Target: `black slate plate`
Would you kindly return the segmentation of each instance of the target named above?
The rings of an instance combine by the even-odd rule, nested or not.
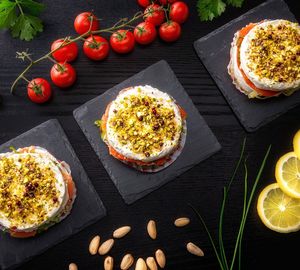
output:
[[[247,131],[252,132],[263,126],[294,107],[300,103],[300,91],[289,97],[280,97],[263,100],[249,100],[248,97],[238,91],[232,83],[232,81],[227,71],[227,67],[230,57],[230,48],[234,33],[246,25],[251,22],[257,22],[264,19],[287,19],[291,21],[296,21],[295,17],[290,11],[285,2],[281,0],[273,0],[264,3],[249,11],[243,15],[235,19],[204,37],[201,38],[194,43],[195,50],[224,96],[241,123]]]
[[[126,203],[132,203],[168,182],[186,171],[201,161],[207,158],[216,152],[221,148],[219,143],[194,105],[182,86],[169,66],[165,61],[160,61],[155,64],[108,90],[103,94],[91,100],[74,111],[74,116],[76,120],[98,156]],[[155,173],[143,173],[127,166],[109,155],[107,146],[101,140],[98,128],[94,125],[94,121],[100,118],[103,114],[107,105],[116,97],[120,90],[130,86],[141,85],[148,84],[161,90],[168,93],[176,99],[179,104],[187,111],[187,136],[185,145],[181,154],[174,163],[162,171]]]
[[[61,222],[48,229],[48,230],[33,238],[23,239],[15,239],[6,234],[1,235],[0,246],[0,265],[2,270],[14,268],[35,256],[45,251],[49,248],[81,230],[106,215],[106,211],[99,197],[91,183],[75,153],[58,121],[56,120],[49,120],[0,146],[0,152],[6,152],[10,151],[8,146],[12,146],[16,148],[34,145],[40,146],[46,149],[60,160],[66,161],[71,167],[73,179],[77,189],[77,197],[74,203],[72,211],[69,216]]]

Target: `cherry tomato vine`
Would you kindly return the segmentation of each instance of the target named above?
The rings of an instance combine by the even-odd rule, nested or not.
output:
[[[83,52],[90,60],[99,61],[105,59],[109,53],[110,48],[117,53],[123,54],[128,53],[133,50],[136,42],[143,45],[149,44],[154,41],[158,34],[162,40],[169,42],[173,42],[179,38],[181,33],[181,24],[185,22],[189,14],[187,5],[183,1],[169,0],[161,0],[157,1],[143,0],[136,0],[146,10],[138,12],[131,18],[123,18],[116,22],[113,26],[99,30],[99,19],[91,12],[84,12],[79,14],[74,21],[74,27],[79,36],[73,37],[69,36],[62,39],[55,40],[51,45],[51,49],[46,54],[35,60],[31,58],[31,54],[27,51],[17,52],[16,58],[29,62],[25,69],[21,72],[12,84],[11,89],[12,95],[20,79],[28,82],[27,91],[28,97],[34,102],[39,103],[43,103],[49,100],[51,96],[51,87],[47,80],[40,78],[36,78],[30,81],[26,77],[28,71],[34,66],[43,61],[48,60],[54,62],[50,72],[50,76],[53,83],[60,88],[66,88],[72,86],[76,79],[76,71],[70,63],[76,59],[78,55],[78,47],[77,42],[83,40]],[[108,40],[101,36],[99,36],[104,33],[110,33],[110,39]],[[136,27],[132,24],[140,19],[144,19]]]

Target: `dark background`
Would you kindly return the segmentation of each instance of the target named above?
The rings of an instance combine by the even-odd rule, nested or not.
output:
[[[202,22],[198,19],[195,6],[196,1],[188,1],[191,13],[189,20],[184,25],[181,39],[173,44],[166,44],[158,40],[148,47],[137,46],[132,54],[122,56],[111,53],[107,61],[96,63],[88,60],[81,53],[74,64],[78,73],[77,83],[70,90],[61,90],[54,87],[54,98],[50,103],[41,106],[31,103],[26,96],[26,85],[22,83],[18,86],[16,97],[9,94],[10,85],[24,67],[23,63],[15,57],[15,52],[29,48],[34,57],[39,57],[48,51],[52,41],[60,37],[74,35],[73,20],[79,12],[93,10],[98,17],[102,18],[101,27],[110,26],[120,18],[131,16],[140,9],[135,0],[88,1],[73,0],[59,1],[44,1],[48,7],[42,16],[46,30],[32,42],[24,42],[11,38],[8,32],[0,32],[0,92],[3,98],[0,108],[0,144],[51,118],[59,119],[75,150],[108,211],[108,216],[20,267],[25,270],[50,269],[67,269],[69,262],[76,262],[80,269],[102,269],[103,258],[98,256],[93,257],[88,254],[89,240],[96,234],[100,234],[103,240],[109,238],[113,230],[122,225],[131,225],[133,229],[129,236],[117,242],[111,253],[118,266],[123,255],[129,251],[135,258],[152,256],[157,248],[163,248],[167,257],[167,269],[219,269],[215,255],[205,232],[188,204],[190,203],[200,210],[214,236],[216,236],[220,203],[222,196],[222,187],[227,184],[239,156],[240,148],[244,137],[248,137],[246,149],[250,176],[249,184],[253,183],[256,172],[268,146],[272,143],[272,150],[253,202],[246,225],[243,246],[243,269],[297,269],[299,249],[300,233],[280,234],[267,229],[259,219],[256,209],[256,202],[259,191],[268,184],[274,182],[274,169],[277,159],[283,154],[292,150],[292,137],[300,127],[300,107],[295,108],[256,132],[249,134],[242,127],[193,50],[194,41],[247,11],[262,2],[257,0],[245,0],[245,4],[240,9],[228,7],[223,15],[211,22]],[[164,58],[170,65],[223,147],[221,151],[163,187],[129,206],[124,203],[97,157],[73,118],[72,111],[79,106],[141,70]],[[232,252],[237,232],[237,225],[240,219],[243,195],[242,171],[234,183],[225,217],[224,240],[228,255]],[[43,62],[32,70],[27,79],[39,76],[49,78],[50,62]],[[195,257],[187,253],[184,245],[190,240],[201,246],[206,256],[202,258]],[[158,237],[156,241],[150,240],[146,233],[146,223],[150,218],[156,220],[158,228]],[[192,221],[189,227],[178,229],[173,226],[174,219],[181,216],[189,216]],[[299,0],[285,0],[299,21]]]

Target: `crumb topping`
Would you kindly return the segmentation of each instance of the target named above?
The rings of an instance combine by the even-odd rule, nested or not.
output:
[[[278,83],[285,82],[290,83],[300,79],[300,34],[299,27],[296,23],[286,22],[274,25],[270,24],[265,27],[258,27],[249,47],[248,56],[249,61],[247,65],[251,71],[255,73],[260,78],[266,78]]]
[[[149,96],[142,94],[132,95],[127,96],[120,102],[121,104],[120,108],[113,111],[114,114],[109,123],[110,127],[118,134],[117,138],[122,145],[126,145],[133,153],[142,154],[148,157],[153,153],[160,151],[163,147],[165,142],[168,141],[175,143],[176,134],[181,131],[181,126],[175,120],[175,116],[174,109],[170,106],[164,105],[162,99]],[[171,98],[168,102],[172,102]]]
[[[23,224],[34,224],[41,223],[47,220],[48,216],[47,215],[48,211],[58,206],[59,203],[58,198],[60,194],[55,185],[56,179],[54,174],[50,167],[41,168],[41,165],[37,163],[33,157],[29,155],[20,157],[16,160],[10,157],[3,157],[0,161],[0,216],[2,215],[11,222],[11,227],[17,227]]]

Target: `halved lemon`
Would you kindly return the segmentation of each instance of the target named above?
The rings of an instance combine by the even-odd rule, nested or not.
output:
[[[278,183],[281,189],[288,195],[295,198],[300,198],[300,160],[294,152],[289,152],[281,157],[277,162],[275,170],[275,176]]]
[[[293,145],[294,151],[300,160],[300,129],[295,135],[293,139]]]
[[[300,229],[300,199],[292,198],[282,191],[278,183],[273,183],[264,188],[260,194],[258,199],[257,206],[258,215],[264,224],[266,226],[272,230],[282,233],[287,233],[297,231]]]

